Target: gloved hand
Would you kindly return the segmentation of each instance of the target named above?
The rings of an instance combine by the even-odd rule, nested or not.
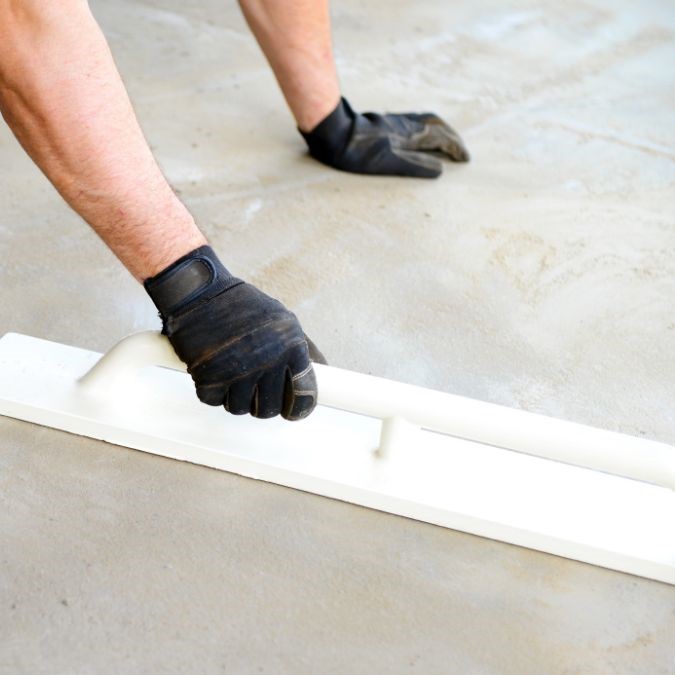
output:
[[[458,134],[438,116],[432,113],[379,114],[373,113],[358,114],[353,111],[346,99],[342,98],[336,109],[308,133],[300,132],[306,141],[311,155],[323,163],[338,169],[353,173],[395,175],[432,178],[441,175],[443,165],[432,153],[443,153],[456,163],[469,161],[469,154]]]
[[[163,329],[180,359],[185,362],[196,386],[197,397],[203,402],[215,406],[222,405],[232,414],[250,414],[261,419],[280,415],[289,420],[298,420],[310,414],[316,405],[317,387],[305,336],[296,317],[279,302],[254,287],[232,276],[221,263],[210,246],[203,246],[181,258],[157,275],[144,281],[144,286],[158,309],[163,322]]]

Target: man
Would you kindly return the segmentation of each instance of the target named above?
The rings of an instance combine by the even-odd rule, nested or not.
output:
[[[265,418],[279,414],[292,421],[307,416],[315,407],[317,391],[307,341],[296,317],[282,305],[253,286],[233,277],[224,267],[160,171],[143,136],[105,40],[85,0],[0,0],[0,111],[21,144],[69,204],[96,231],[135,278],[142,282],[162,317],[163,330],[194,379],[199,400],[211,405],[223,405],[229,412]],[[312,157],[335,168],[358,173],[435,177],[442,171],[438,158],[420,151],[442,152],[457,162],[469,159],[460,137],[436,115],[358,115],[341,96],[332,52],[328,0],[240,0],[245,17],[269,61]]]

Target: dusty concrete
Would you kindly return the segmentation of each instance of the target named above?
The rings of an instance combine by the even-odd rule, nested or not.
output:
[[[335,23],[344,91],[360,109],[437,109],[462,130],[475,160],[470,166],[449,167],[440,182],[350,177],[307,160],[273,81],[233,4],[156,2],[94,2],[150,140],[167,173],[231,268],[291,304],[333,363],[523,408],[675,443],[675,233],[674,14],[671,2],[509,2],[336,2]],[[211,471],[0,418],[0,671],[33,673],[202,672],[255,673],[675,673],[675,588]],[[68,211],[4,128],[0,128],[1,332],[13,330],[102,350],[127,332],[157,325],[146,297],[92,234]]]

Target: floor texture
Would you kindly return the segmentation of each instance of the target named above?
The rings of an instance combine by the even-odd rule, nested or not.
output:
[[[335,0],[335,33],[344,93],[359,110],[437,110],[462,132],[474,158],[470,165],[449,166],[437,182],[351,176],[322,167],[306,157],[290,116],[235,3],[95,0],[91,4],[109,40],[149,140],[171,182],[231,269],[290,305],[333,364],[675,444],[675,12],[671,1],[477,1],[469,3]],[[675,588],[273,486],[0,418],[0,673],[401,673],[440,674],[675,673]],[[4,127],[0,127],[0,332],[17,331],[102,351],[127,332],[158,326],[153,305],[102,244],[63,203]]]

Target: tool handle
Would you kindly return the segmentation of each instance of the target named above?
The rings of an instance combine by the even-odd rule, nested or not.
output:
[[[385,454],[394,448],[403,436],[411,441],[410,428],[423,429],[502,448],[635,479],[675,489],[675,448],[665,444],[450,394],[319,364],[314,364],[318,383],[320,405],[383,419],[380,452]],[[108,393],[115,386],[127,387],[140,368],[154,365],[185,371],[185,366],[177,357],[167,338],[153,330],[127,336],[105,354],[80,380],[80,387],[92,390],[101,388]]]

